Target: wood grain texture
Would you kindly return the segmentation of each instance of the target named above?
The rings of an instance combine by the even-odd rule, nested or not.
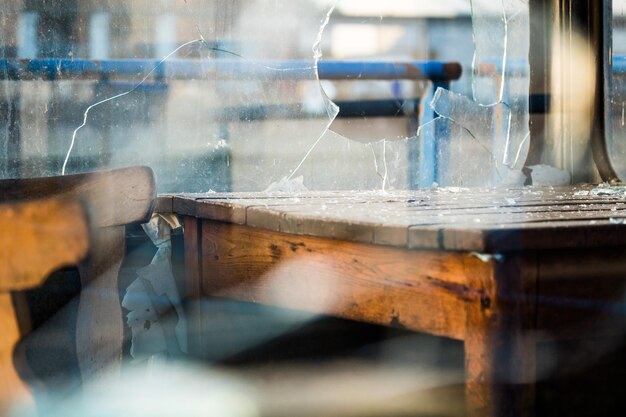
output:
[[[351,242],[290,235],[241,226],[208,221],[202,221],[202,295],[229,298],[321,313],[357,320],[424,331],[437,335],[460,339],[465,335],[465,305],[468,300],[480,299],[480,295],[467,287],[468,265],[482,268],[482,261],[469,255],[453,253],[417,252],[397,248],[379,247]]]
[[[0,291],[17,291],[35,287],[41,284],[51,272],[63,266],[75,264],[87,254],[89,243],[89,234],[83,208],[79,203],[62,199],[50,199],[48,200],[9,204],[0,204],[0,284]]]
[[[467,303],[465,345],[466,391],[467,411],[469,417],[508,416],[534,416],[534,382],[536,377],[535,346],[535,330],[536,322],[535,303],[537,281],[536,270],[536,256],[533,252],[521,255],[509,256],[500,260],[491,259],[492,268],[485,268],[482,272],[472,268],[469,285],[479,291],[482,295],[481,299]]]
[[[85,201],[93,226],[103,227],[147,222],[154,208],[156,193],[154,173],[147,167],[132,167],[107,171],[61,176],[38,178],[0,180],[0,197],[2,201],[27,200],[56,196],[76,199]]]
[[[201,257],[200,238],[201,234],[200,223],[196,218],[189,216],[183,217],[184,237],[184,245],[186,288],[186,297],[190,299],[199,299],[202,295]]]
[[[170,195],[158,195],[155,205],[154,210],[155,213],[159,213],[166,214],[173,213],[173,201],[174,197]]]
[[[626,217],[626,202],[621,195],[594,195],[592,186],[575,186],[562,188],[475,189],[454,188],[429,190],[380,192],[310,192],[294,194],[238,193],[179,195],[173,195],[173,208],[175,212],[204,219],[244,225],[285,233],[417,249],[451,250],[496,253],[509,251],[603,246],[626,244],[625,224],[621,224]]]
[[[188,303],[189,313],[190,320],[188,324],[189,330],[189,337],[188,344],[191,354],[197,357],[202,357],[203,337],[203,314],[201,314],[201,305],[197,302],[202,296],[202,278],[200,237],[201,235],[200,222],[195,217],[187,216],[183,216],[184,238],[185,290],[186,292],[185,297],[192,302]]]
[[[623,297],[626,281],[626,227],[622,222],[626,215],[626,202],[622,195],[594,195],[592,185],[556,189],[548,188],[448,190],[428,190],[393,192],[306,193],[295,195],[270,195],[258,193],[174,196],[174,211],[177,205],[198,218],[201,260],[201,293],[205,296],[225,297],[417,330],[464,340],[466,355],[466,388],[467,410],[470,416],[533,415],[536,341],[555,338],[622,334],[626,324],[623,315]]]

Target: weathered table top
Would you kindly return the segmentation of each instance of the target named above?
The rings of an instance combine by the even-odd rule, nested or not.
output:
[[[608,246],[626,244],[626,188],[620,187],[583,185],[558,188],[546,187],[525,187],[513,189],[473,188],[443,188],[413,191],[367,192],[311,192],[295,194],[277,193],[219,193],[166,195],[159,198],[157,211],[167,212],[281,232],[417,249],[458,250],[491,253],[522,249],[526,250]]]

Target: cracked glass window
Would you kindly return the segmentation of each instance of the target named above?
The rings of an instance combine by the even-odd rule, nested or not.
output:
[[[484,185],[521,185],[524,181],[521,172],[528,149],[529,136],[528,117],[529,68],[528,63],[529,39],[529,15],[528,2],[521,0],[481,1],[474,0],[470,2],[472,23],[473,55],[471,63],[471,92],[464,94],[457,94],[444,89],[437,89],[430,104],[438,117],[433,122],[433,139],[436,143],[437,165],[430,176],[441,185],[471,186]]]
[[[231,1],[185,0],[163,2],[62,0],[42,2],[11,0],[0,7],[0,84],[2,91],[0,174],[1,178],[57,175],[134,165],[148,165],[157,172],[159,192],[189,192],[281,190],[403,189],[441,185],[492,185],[518,181],[528,144],[528,4],[521,0],[424,1],[282,0]]]

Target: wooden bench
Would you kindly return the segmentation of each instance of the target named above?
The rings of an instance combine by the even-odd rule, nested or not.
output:
[[[115,170],[54,177],[0,180],[0,195],[3,201],[28,201],[40,198],[54,197],[75,199],[84,202],[92,227],[90,256],[78,265],[82,287],[78,309],[76,342],[79,366],[83,379],[88,379],[106,369],[113,372],[121,366],[124,322],[119,297],[118,274],[124,256],[125,240],[125,225],[146,222],[150,219],[156,199],[155,179],[152,170],[146,167],[133,167]]]
[[[54,198],[37,201],[0,204],[0,327],[2,331],[0,338],[0,415],[5,415],[13,402],[20,401],[28,401],[30,393],[19,377],[14,364],[14,346],[29,330],[28,321],[13,298],[14,292],[39,287],[51,272],[63,266],[76,264],[86,256],[89,244],[89,236],[86,215],[81,205],[76,201]]]
[[[464,341],[465,351],[467,411],[471,417],[534,415],[536,345],[538,341],[582,336],[591,337],[622,332],[625,317],[614,312],[622,305],[626,282],[626,201],[622,192],[596,194],[591,186],[561,188],[477,189],[440,189],[400,192],[307,193],[298,195],[247,193],[164,196],[159,199],[158,210],[177,213],[184,218],[185,264],[189,297],[220,297],[308,311],[379,324],[400,327]],[[189,344],[202,352],[211,343],[200,334]]]

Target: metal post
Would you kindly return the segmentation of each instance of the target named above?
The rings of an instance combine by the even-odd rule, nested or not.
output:
[[[412,144],[409,149],[408,164],[408,184],[410,189],[428,188],[439,181],[440,168],[439,153],[440,155],[439,147],[443,145],[439,143],[445,140],[445,134],[441,131],[441,125],[434,121],[438,116],[431,107],[431,102],[437,89],[442,88],[449,89],[449,83],[444,81],[434,81],[421,106],[421,117],[419,123],[423,128],[415,144]]]
[[[611,89],[612,67],[612,0],[588,1],[587,4],[590,10],[589,16],[592,20],[590,25],[591,40],[596,56],[596,69],[598,76],[596,80],[596,99],[594,105],[595,112],[594,119],[594,125],[591,143],[594,161],[602,180],[614,182],[618,180],[618,176],[610,160],[608,146],[612,139],[611,116]]]
[[[610,133],[611,114],[610,110],[611,42],[611,23],[612,15],[611,0],[530,0],[530,73],[530,96],[532,101],[541,96],[544,103],[550,103],[550,111],[530,114],[530,149],[526,165],[546,164],[570,170],[574,183],[617,180],[617,175],[611,164],[607,149]],[[581,113],[571,109],[580,109],[579,92],[581,88],[591,88],[593,92],[593,104],[583,117],[589,119],[588,132],[581,132],[580,125]],[[580,85],[572,75],[585,66],[595,69],[595,82],[588,86]],[[581,39],[588,49],[582,52],[575,39]],[[557,67],[557,60],[563,65]],[[556,68],[561,72],[554,72]]]

